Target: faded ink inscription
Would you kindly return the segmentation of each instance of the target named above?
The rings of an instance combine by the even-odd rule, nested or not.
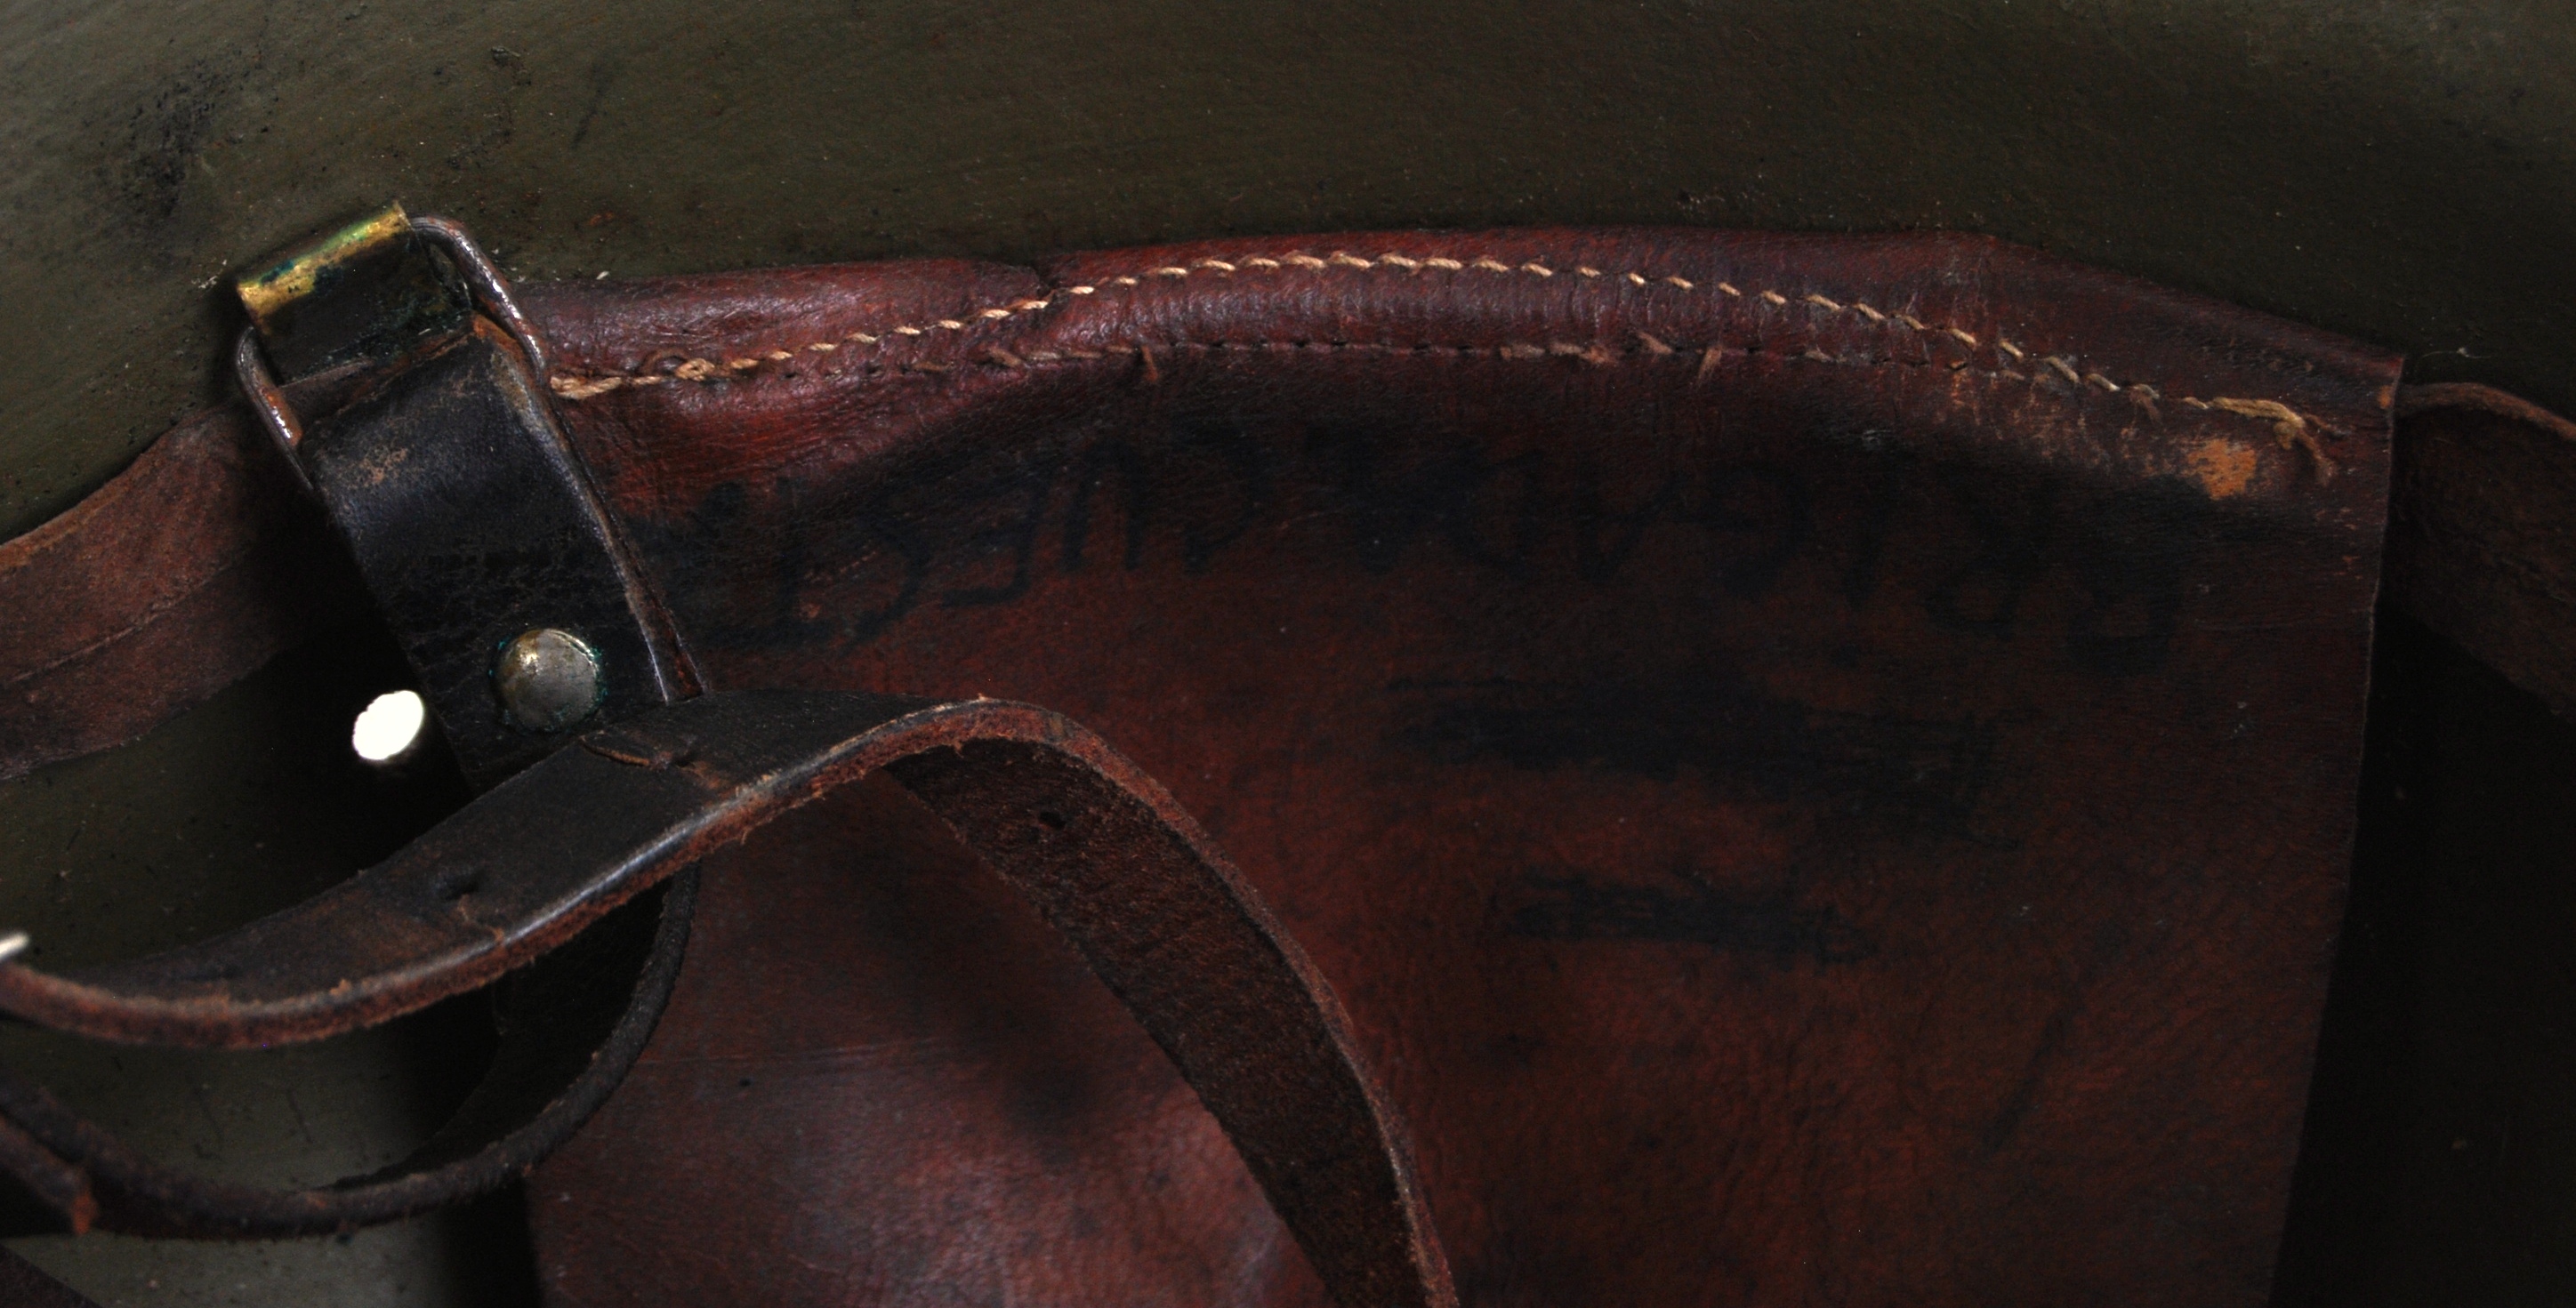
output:
[[[1391,689],[1411,703],[1398,743],[1446,762],[1493,760],[1530,771],[1584,765],[1667,780],[1688,767],[1726,790],[1757,799],[1818,803],[1841,815],[1885,827],[1997,844],[1970,827],[1980,799],[1993,778],[1998,730],[1976,719],[1922,720],[1829,711],[1776,695],[1719,669],[1649,683],[1400,683]]]
[[[1558,576],[1597,588],[1687,558],[1713,600],[1761,600],[1794,561],[1813,555],[1835,571],[1834,598],[1855,611],[1892,600],[1913,605],[1937,628],[1998,643],[2028,629],[2024,601],[2043,577],[2068,576],[2081,601],[2054,636],[2075,668],[2114,677],[2154,671],[2167,659],[2190,559],[2228,529],[2188,495],[2131,488],[2118,495],[2082,495],[2057,484],[1823,444],[1787,463],[1752,451],[1652,470],[1656,458],[1602,440],[1503,452],[1475,434],[1175,418],[1154,429],[1071,433],[911,455],[871,476],[824,485],[789,477],[763,488],[721,485],[681,517],[636,523],[638,538],[672,582],[674,603],[704,639],[741,648],[868,644],[924,608],[1011,605],[1048,579],[1104,567],[1206,574],[1253,537],[1300,529],[1315,568],[1382,576],[1423,560],[1462,561],[1500,584]],[[1900,596],[1884,595],[1890,541],[1920,533],[1934,513],[1943,561]]]
[[[1784,899],[1732,896],[1693,878],[1675,877],[1670,888],[1604,882],[1589,877],[1532,875],[1528,880],[1529,898],[1510,915],[1509,929],[1513,934],[1547,941],[1614,940],[1702,945],[1721,953],[1787,966],[1803,960],[1829,966],[1866,960],[1876,948],[1868,936],[1830,907],[1801,908]]]

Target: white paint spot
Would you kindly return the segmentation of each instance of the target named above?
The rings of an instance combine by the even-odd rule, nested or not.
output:
[[[376,763],[392,761],[417,744],[425,723],[425,705],[414,691],[402,690],[378,696],[354,720],[351,736],[352,749],[361,759]]]

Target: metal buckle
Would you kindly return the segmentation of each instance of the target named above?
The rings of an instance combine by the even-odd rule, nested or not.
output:
[[[438,216],[411,217],[397,204],[294,250],[269,267],[236,281],[236,290],[250,317],[234,349],[234,369],[243,393],[306,492],[317,493],[299,452],[304,438],[303,425],[270,366],[263,342],[274,344],[290,335],[298,313],[325,298],[340,301],[334,349],[316,354],[302,374],[324,371],[330,366],[395,353],[405,345],[461,329],[465,316],[436,294],[446,280],[430,262],[431,250],[444,254],[478,308],[504,327],[520,347],[540,386],[550,379],[548,352],[495,264],[459,223]]]
[[[493,262],[456,222],[409,216],[397,205],[303,247],[236,284],[252,320],[235,347],[235,367],[255,413],[306,491],[325,506],[419,676],[420,691],[469,779],[485,788],[561,746],[572,729],[619,719],[694,693],[695,679],[561,427],[547,383],[549,351]],[[276,374],[295,380],[365,373],[366,385],[338,410],[299,415]]]

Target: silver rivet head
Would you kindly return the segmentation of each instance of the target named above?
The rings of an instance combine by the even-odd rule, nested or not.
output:
[[[598,707],[604,686],[598,652],[578,637],[561,629],[537,628],[523,633],[502,646],[494,670],[494,683],[508,720],[519,729],[542,732],[561,731],[590,717]]]

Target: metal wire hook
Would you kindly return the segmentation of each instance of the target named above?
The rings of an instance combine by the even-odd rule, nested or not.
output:
[[[542,395],[550,370],[548,350],[510,291],[506,277],[460,223],[440,216],[402,217],[409,229],[432,242],[446,253],[464,279],[479,308],[501,324],[523,350]],[[301,422],[269,368],[258,339],[256,326],[244,328],[233,355],[236,377],[257,418],[283,454],[302,490],[309,495],[317,493],[298,452],[304,436]]]

